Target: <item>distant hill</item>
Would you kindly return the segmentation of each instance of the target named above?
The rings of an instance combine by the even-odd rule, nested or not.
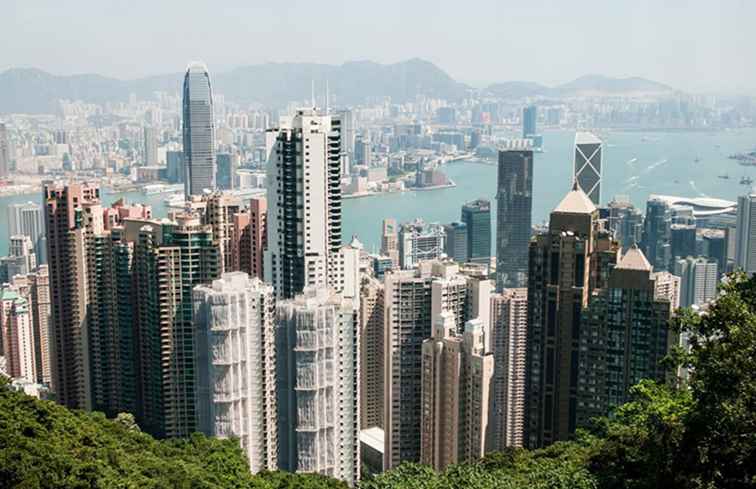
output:
[[[516,81],[497,83],[487,86],[486,91],[494,96],[517,98],[545,96],[557,98],[583,95],[604,96],[609,96],[621,94],[646,94],[652,96],[658,96],[671,94],[675,92],[674,88],[661,83],[637,77],[625,78],[615,78],[598,75],[586,75],[570,82],[552,87],[548,87],[534,82]]]
[[[316,94],[322,96],[328,82],[332,105],[353,105],[362,103],[371,98],[389,97],[396,102],[411,101],[419,94],[450,100],[460,100],[471,88],[457,81],[433,63],[415,58],[394,64],[381,64],[369,61],[358,61],[337,65],[305,63],[270,63],[240,67],[226,72],[210,72],[214,91],[223,94],[227,100],[243,104],[257,103],[267,107],[281,107],[290,101],[310,99],[314,81]],[[88,102],[126,101],[132,92],[141,98],[150,98],[155,91],[180,92],[184,73],[175,73],[130,80],[120,80],[95,74],[58,76],[33,68],[28,69],[14,68],[0,73],[0,113],[22,112],[29,113],[55,113],[59,99],[82,100]],[[675,92],[670,86],[640,78],[613,78],[597,75],[588,75],[562,85],[551,87],[528,81],[508,81],[491,85],[483,91],[498,97],[516,99],[541,96],[558,98],[580,95],[614,95],[622,93],[661,95]]]
[[[315,83],[316,94],[323,94],[328,83],[333,104],[358,104],[370,97],[389,97],[398,102],[412,100],[419,94],[452,100],[460,99],[469,87],[456,81],[434,64],[420,59],[413,59],[403,62],[385,65],[367,61],[350,62],[339,66],[301,63],[271,63],[241,67],[222,73],[210,73],[215,93],[223,93],[227,100],[245,104],[258,103],[268,106],[282,106],[293,100],[305,100],[311,97],[312,83]],[[96,103],[108,101],[126,101],[130,93],[149,98],[154,91],[179,92],[183,78],[182,72],[126,81],[91,74],[68,76],[58,76],[36,69],[11,69],[0,73],[0,112],[50,113],[56,111],[58,99],[76,99]]]

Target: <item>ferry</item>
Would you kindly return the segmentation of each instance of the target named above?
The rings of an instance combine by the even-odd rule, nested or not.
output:
[[[730,178],[729,175],[725,174],[724,175],[720,175],[717,177],[724,180],[728,180]]]

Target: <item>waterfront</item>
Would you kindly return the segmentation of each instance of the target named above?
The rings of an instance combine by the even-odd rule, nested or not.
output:
[[[605,142],[602,203],[619,194],[626,194],[635,205],[643,210],[649,193],[688,196],[707,196],[733,200],[748,190],[738,182],[743,175],[756,180],[756,167],[744,167],[726,157],[734,153],[752,151],[756,145],[756,128],[713,132],[616,132],[600,133]],[[381,220],[390,216],[401,222],[419,217],[432,222],[448,222],[460,219],[460,209],[463,203],[481,197],[494,200],[496,189],[496,165],[468,160],[448,164],[441,167],[455,183],[455,187],[430,191],[386,193],[368,197],[344,200],[343,237],[348,242],[355,233],[371,252],[380,246]],[[535,154],[533,201],[533,223],[542,223],[571,185],[573,132],[569,131],[544,132],[544,152]],[[40,202],[42,193],[41,188],[38,193],[0,198],[0,254],[6,254],[8,249],[7,205],[31,200]],[[104,194],[103,201],[108,204],[122,197],[131,202],[141,202],[151,205],[155,216],[162,217],[168,213],[163,201],[165,195],[144,195],[138,192]],[[718,178],[726,174],[730,179]]]

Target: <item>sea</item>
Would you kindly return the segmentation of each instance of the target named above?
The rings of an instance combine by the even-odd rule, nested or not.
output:
[[[711,197],[736,201],[738,196],[751,192],[751,187],[740,183],[742,177],[750,177],[756,182],[756,167],[744,167],[726,157],[734,153],[753,151],[756,146],[756,127],[721,131],[679,132],[660,132],[610,131],[597,133],[604,141],[601,200],[606,203],[616,196],[624,196],[643,211],[649,194],[658,194],[691,197]],[[399,223],[421,218],[428,222],[446,223],[460,219],[462,204],[478,198],[485,198],[495,202],[497,169],[494,161],[464,160],[447,164],[442,168],[455,183],[455,187],[434,190],[384,194],[343,200],[343,240],[349,243],[354,235],[372,252],[380,248],[381,220],[394,217]],[[544,135],[544,152],[534,154],[533,224],[545,223],[551,211],[569,190],[572,183],[574,131],[546,131]],[[42,189],[38,193],[0,198],[0,255],[8,252],[8,208],[10,204],[30,201],[42,202]],[[168,209],[163,202],[165,195],[144,195],[139,192],[103,194],[106,205],[123,197],[129,202],[150,204],[156,217],[166,217]],[[495,229],[495,205],[493,205],[492,230]]]

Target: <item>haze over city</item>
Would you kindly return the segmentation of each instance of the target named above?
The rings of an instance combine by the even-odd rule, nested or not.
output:
[[[756,6],[747,0],[658,2],[650,0],[631,2],[578,1],[569,3],[480,0],[465,2],[446,0],[435,2],[290,1],[284,9],[272,9],[269,3],[235,0],[219,5],[215,2],[78,0],[72,2],[8,0],[2,5],[5,18],[15,19],[0,31],[0,43],[6,47],[0,57],[0,68],[35,67],[57,74],[95,73],[126,79],[180,71],[188,61],[202,58],[215,73],[244,65],[271,62],[303,62],[335,64],[358,60],[392,63],[419,56],[435,63],[459,81],[474,85],[513,80],[529,80],[553,86],[590,73],[622,77],[638,76],[658,81],[682,90],[698,92],[756,93],[756,64],[746,61],[756,58],[756,34],[752,27]]]

